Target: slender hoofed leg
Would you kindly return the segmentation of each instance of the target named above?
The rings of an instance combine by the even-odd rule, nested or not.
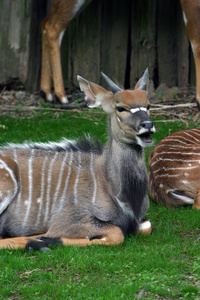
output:
[[[50,54],[48,41],[45,27],[46,19],[43,21],[42,28],[42,60],[41,77],[41,81],[40,86],[42,97],[46,100],[52,102],[53,100],[51,81],[52,81],[52,71],[51,67]]]
[[[85,238],[68,238],[64,237],[58,238],[53,238],[46,236],[42,237],[41,239],[39,238],[36,240],[30,240],[27,245],[28,250],[29,249],[34,249],[41,250],[42,248],[46,248],[50,245],[52,244],[59,243],[66,246],[70,245],[75,246],[83,247],[93,245],[107,245],[105,246],[117,245],[124,242],[124,236],[120,228],[116,226],[112,225],[108,226],[101,231],[100,229],[99,234],[97,234],[91,235]]]
[[[12,238],[0,239],[0,249],[25,249],[27,247],[27,243],[31,240],[36,240],[37,237],[41,237],[45,235],[40,234],[42,235],[38,235],[27,237],[16,237]]]

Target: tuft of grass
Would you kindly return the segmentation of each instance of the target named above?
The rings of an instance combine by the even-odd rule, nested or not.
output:
[[[153,231],[150,236],[130,236],[126,237],[124,244],[115,247],[93,246],[84,248],[55,246],[50,252],[42,252],[10,249],[0,250],[1,263],[0,268],[0,291],[1,299],[200,299],[200,258],[199,254],[200,244],[199,236],[200,234],[199,211],[193,210],[189,207],[177,209],[172,211],[151,201],[151,205],[147,217],[152,221]],[[73,138],[81,136],[85,133],[98,137],[102,143],[105,143],[107,135],[107,123],[105,115],[100,112],[65,112],[61,115],[53,114],[39,114],[35,117],[22,119],[10,118],[1,118],[0,125],[0,143],[13,142],[22,142],[26,140],[39,141],[58,140],[62,137]],[[158,132],[154,134],[155,144],[162,138],[168,134],[178,130],[185,129],[185,125],[180,123],[166,124],[154,121]],[[151,151],[153,147],[146,150],[146,160]],[[190,127],[194,126],[191,122]]]

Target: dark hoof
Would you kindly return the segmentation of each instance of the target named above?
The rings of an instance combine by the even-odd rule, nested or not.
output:
[[[196,102],[197,103],[197,107],[200,112],[200,103]]]
[[[104,236],[100,235],[92,235],[88,236],[88,239],[91,241],[95,239],[100,239]]]
[[[47,101],[46,96],[46,95],[41,89],[40,94],[40,96],[46,101]]]
[[[39,238],[41,237],[29,241],[26,246],[26,249],[31,250],[37,250],[48,251],[50,245],[51,246],[61,244],[62,244],[62,242],[60,238],[55,238],[43,237]]]

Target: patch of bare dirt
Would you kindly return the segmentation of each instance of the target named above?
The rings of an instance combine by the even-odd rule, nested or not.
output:
[[[181,121],[187,124],[189,121],[198,122],[200,119],[200,112],[197,105],[195,97],[195,88],[188,87],[180,88],[175,87],[173,88],[168,88],[168,90],[159,92],[159,88],[154,92],[150,95],[151,109],[151,116],[155,116],[159,118],[161,122],[168,122]]]
[[[50,111],[52,112],[61,113],[65,110],[80,110],[86,107],[86,104],[84,100],[81,92],[77,91],[73,92],[72,94],[68,96],[69,103],[64,105],[58,103],[52,103],[44,101],[39,92],[32,94],[27,91],[23,90],[8,90],[7,91],[5,87],[0,93],[0,116],[6,116],[19,117],[17,116],[27,117],[32,115],[36,112],[46,111],[46,112]]]
[[[155,90],[151,90],[149,98],[151,103],[151,116],[155,116],[159,118],[160,122],[166,122],[181,121],[187,123],[190,121],[198,122],[200,118],[200,112],[197,107],[195,99],[195,89],[186,87],[182,88],[169,88],[162,84]],[[68,96],[69,100],[69,104],[63,105],[56,103],[48,103],[44,101],[39,92],[32,94],[27,91],[18,89],[11,89],[7,85],[1,86],[0,97],[0,116],[12,115],[13,117],[17,116],[21,116],[25,117],[33,114],[37,111],[50,111],[58,113],[64,110],[78,110],[83,109],[87,106],[83,99],[83,94],[78,90],[75,91]]]

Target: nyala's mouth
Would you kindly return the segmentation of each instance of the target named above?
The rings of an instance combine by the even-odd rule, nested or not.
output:
[[[153,134],[153,132],[148,132],[138,135],[137,136],[141,139],[143,143],[152,143],[153,140],[152,139],[151,134]]]
[[[140,146],[145,147],[151,146],[153,141],[151,136],[156,130],[154,126],[153,127],[151,122],[151,126],[148,126],[151,128],[140,128],[136,137],[137,142]]]
[[[139,144],[144,147],[149,146],[152,144],[153,140],[151,136],[154,132],[155,134],[155,127],[153,126],[150,130],[144,129],[142,129],[138,132],[137,137],[138,144]]]

